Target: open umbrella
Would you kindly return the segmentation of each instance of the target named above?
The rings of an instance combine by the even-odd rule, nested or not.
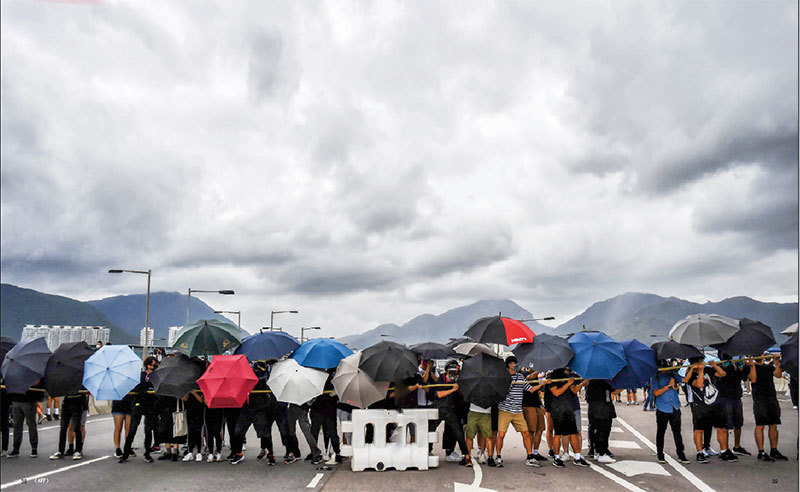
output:
[[[473,342],[467,342],[456,346],[454,350],[457,354],[468,357],[476,355],[482,353],[493,356],[497,357],[494,351],[487,345],[483,343]]]
[[[278,359],[291,353],[301,345],[293,336],[281,331],[269,331],[247,337],[243,340],[240,346],[236,348],[234,354],[239,355],[245,355],[250,362]]]
[[[656,351],[656,356],[657,360],[670,359],[687,359],[699,357],[703,357],[703,353],[698,349],[691,345],[679,343],[673,340],[666,340],[668,341],[656,342],[650,346]]]
[[[459,345],[465,343],[472,342],[476,342],[476,340],[471,337],[463,336],[462,337],[452,338],[450,338],[446,344],[448,346],[452,348],[454,348]]]
[[[503,360],[487,354],[481,353],[465,360],[458,375],[457,383],[465,401],[486,408],[496,405],[506,397],[512,378]]]
[[[38,380],[44,376],[47,362],[51,354],[43,337],[30,340],[21,341],[8,351],[0,369],[6,388],[6,392],[10,394],[24,394]]]
[[[178,353],[173,356],[166,357],[151,374],[149,380],[152,385],[154,390],[157,395],[181,398],[197,387],[197,381],[203,374],[205,370],[204,364],[200,361],[196,359],[192,359],[182,353]]]
[[[720,359],[716,356],[709,352],[703,354],[703,363],[707,363],[712,361],[719,362]],[[683,377],[686,373],[688,366],[684,365],[678,369],[678,374]]]
[[[359,367],[369,375],[374,381],[397,381],[417,373],[418,357],[409,349],[403,345],[389,341],[381,341],[363,350]]]
[[[85,361],[84,366],[83,386],[98,400],[120,400],[139,383],[142,363],[141,359],[127,345],[104,345]]]
[[[788,341],[780,346],[781,350],[781,358],[780,362],[782,369],[788,372],[792,378],[798,378],[798,334],[796,333],[790,337]]]
[[[766,350],[776,343],[775,339],[772,333],[772,329],[762,323],[745,318],[739,321],[740,329],[729,339],[723,343],[710,345],[720,352],[731,356],[760,355]]]
[[[376,382],[358,367],[361,359],[361,352],[357,352],[341,360],[338,365],[332,383],[340,401],[347,404],[363,409],[376,402],[384,399],[389,386],[389,382]]]
[[[59,346],[48,360],[45,372],[45,389],[50,396],[57,397],[76,394],[82,387],[84,368],[85,361],[94,354],[94,350],[84,341],[64,343]]]
[[[614,389],[625,388],[636,388],[643,387],[658,370],[656,362],[656,354],[655,350],[643,344],[636,339],[621,342],[627,364],[611,381],[611,384]]]
[[[725,342],[735,334],[740,328],[737,320],[716,314],[693,314],[675,323],[669,333],[669,337],[677,342],[697,346],[705,346]]]
[[[2,336],[4,337],[0,337],[0,364],[4,360],[5,356],[16,344],[14,340],[9,337]]]
[[[535,337],[532,343],[524,344],[520,344],[512,351],[517,358],[520,367],[529,367],[539,372],[543,372],[569,366],[574,354],[574,352],[566,339],[557,336],[545,334],[540,334]]]
[[[299,365],[295,359],[287,359],[273,364],[267,383],[278,401],[301,405],[322,394],[328,376],[327,372]]]
[[[205,373],[196,381],[204,395],[208,408],[241,408],[251,391],[259,380],[244,355],[215,355]]]
[[[185,325],[177,334],[173,346],[191,356],[199,356],[216,355],[235,348],[241,344],[241,330],[233,324],[215,320],[199,320],[191,324]]]
[[[424,360],[447,359],[458,355],[452,347],[443,344],[431,342],[424,342],[410,347],[411,351]]]
[[[796,322],[781,331],[781,334],[788,335],[796,334],[798,331],[798,323]]]
[[[296,360],[301,366],[322,369],[329,369],[337,366],[340,360],[352,354],[354,352],[342,343],[329,339],[319,338],[306,341],[296,349],[291,358]]]
[[[467,330],[464,335],[472,338],[479,342],[490,343],[496,343],[509,346],[516,343],[529,343],[533,341],[535,334],[529,327],[520,321],[499,316],[481,318],[474,322]]]
[[[579,332],[571,336],[568,341],[575,354],[569,367],[585,379],[612,379],[626,364],[622,345],[602,332],[590,332]]]

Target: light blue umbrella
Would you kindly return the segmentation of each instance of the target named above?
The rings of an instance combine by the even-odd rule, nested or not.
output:
[[[126,345],[105,345],[85,361],[83,383],[84,387],[98,400],[120,400],[139,383],[142,365],[141,359]]]
[[[291,357],[297,361],[301,366],[322,369],[329,369],[338,366],[340,360],[352,354],[354,352],[341,343],[328,339],[321,338],[306,341],[296,349]]]
[[[624,354],[624,350],[621,344],[605,334],[600,332],[578,332],[569,338],[568,342],[575,353],[574,357],[569,367],[585,379],[611,379],[625,367],[627,363]]]
[[[720,361],[720,359],[712,354],[713,353],[705,353],[704,356],[704,362],[707,363],[711,361],[715,361],[716,362]],[[681,376],[685,376],[688,366],[682,366],[678,371],[679,375]]]

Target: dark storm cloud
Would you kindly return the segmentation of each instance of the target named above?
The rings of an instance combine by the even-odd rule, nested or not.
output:
[[[286,270],[278,276],[278,283],[295,293],[329,295],[341,295],[349,293],[364,291],[383,291],[397,286],[400,282],[400,274],[384,267],[374,267],[366,265],[337,263],[336,259],[332,259],[330,263],[298,264]]]

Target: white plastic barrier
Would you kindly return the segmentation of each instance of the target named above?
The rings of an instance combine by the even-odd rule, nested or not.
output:
[[[342,445],[341,452],[342,456],[351,456],[351,467],[353,471],[361,471],[370,468],[380,471],[390,468],[401,470],[412,468],[423,470],[439,466],[439,456],[429,456],[428,444],[438,442],[438,433],[428,431],[428,421],[438,419],[438,409],[409,409],[404,411],[386,410],[353,410],[352,420],[342,422],[342,433],[352,432],[352,445]],[[369,426],[371,440],[366,441]]]

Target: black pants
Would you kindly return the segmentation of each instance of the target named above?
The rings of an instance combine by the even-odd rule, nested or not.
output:
[[[238,454],[242,452],[245,436],[251,425],[253,425],[260,440],[261,449],[267,449],[271,456],[274,452],[271,434],[271,427],[272,421],[268,419],[268,416],[265,409],[245,408],[240,412],[234,432],[231,436],[231,452]]]
[[[9,420],[11,403],[8,399],[7,395],[4,392],[3,398],[0,402],[0,430],[2,433],[2,450],[7,452],[10,438],[10,431]]]
[[[335,414],[331,416],[327,416],[312,410],[311,413],[311,433],[316,438],[319,436],[320,428],[323,432],[323,437],[325,445],[326,450],[329,441],[332,446],[333,450],[337,455],[340,454],[339,438],[338,436],[336,418]]]
[[[18,453],[22,442],[23,422],[27,425],[29,433],[29,439],[32,450],[38,450],[38,431],[36,417],[36,402],[12,402],[11,410],[14,422],[13,427],[13,451]],[[80,427],[76,430],[80,432]]]
[[[600,455],[604,455],[608,454],[608,445],[613,419],[611,418],[600,418],[589,416],[589,439],[594,452]]]
[[[681,414],[680,410],[676,409],[671,413],[666,413],[656,410],[656,422],[657,426],[656,443],[658,456],[664,455],[664,439],[668,423],[671,428],[678,456],[684,455],[684,447],[681,434]]]
[[[445,425],[445,431],[449,430],[455,438],[455,441],[458,445],[462,455],[466,455],[468,451],[466,444],[464,431],[454,410],[448,406],[444,406],[442,407],[438,407],[439,421],[443,421]],[[443,449],[447,449],[444,442],[443,443]]]
[[[206,408],[204,416],[208,439],[208,453],[221,453],[222,447],[222,430],[224,413],[222,409],[210,408]]]
[[[60,425],[58,447],[58,451],[63,454],[65,452],[68,430],[70,425],[76,430],[75,435],[75,451],[82,452],[83,440],[82,442],[81,420],[83,409],[83,399],[79,399],[78,404],[72,404],[65,398],[61,406]]]
[[[142,419],[144,419],[144,430],[145,434],[144,439],[144,447],[146,453],[150,452],[153,445],[153,438],[155,430],[156,415],[152,408],[144,406],[140,404],[134,404],[132,410],[131,419],[127,436],[124,443],[123,454],[126,458],[131,454],[134,439]],[[80,426],[72,426],[76,431],[76,440],[79,433]],[[66,418],[62,416],[62,421]]]

